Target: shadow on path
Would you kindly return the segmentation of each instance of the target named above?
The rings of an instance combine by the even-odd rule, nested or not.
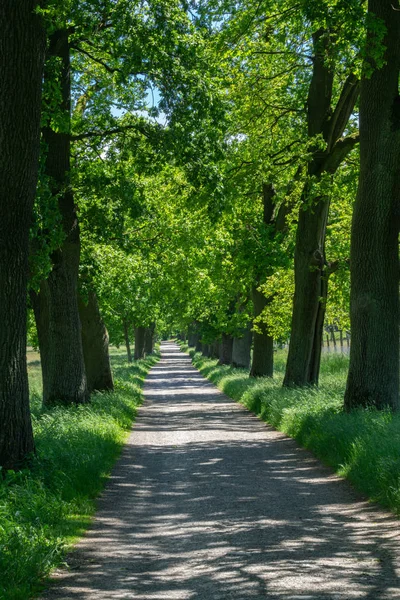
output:
[[[133,599],[137,600],[186,599],[252,599],[291,600],[400,599],[399,573],[400,551],[398,521],[359,499],[347,483],[340,480],[291,440],[267,427],[254,416],[222,394],[192,367],[189,357],[181,353],[174,343],[163,343],[162,360],[152,369],[145,386],[145,403],[140,409],[137,424],[99,504],[99,511],[92,527],[69,558],[70,570],[56,573],[55,582],[43,598],[71,600]]]

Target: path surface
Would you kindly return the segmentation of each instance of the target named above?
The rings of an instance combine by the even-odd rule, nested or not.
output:
[[[162,360],[152,369],[145,387],[145,401],[128,444],[99,503],[99,511],[93,526],[69,558],[71,571],[57,574],[55,583],[44,598],[51,599],[109,600],[114,599],[156,600],[167,599],[216,600],[220,599],[321,600],[367,599],[372,600],[400,599],[400,538],[398,521],[359,500],[348,485],[331,474],[307,452],[298,448],[293,441],[267,427],[254,416],[224,396],[192,367],[189,357],[181,353],[175,344],[163,343]]]

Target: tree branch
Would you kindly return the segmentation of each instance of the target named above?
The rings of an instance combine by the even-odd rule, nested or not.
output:
[[[342,137],[344,130],[353,111],[359,95],[360,85],[360,81],[354,74],[350,74],[347,78],[343,86],[341,94],[333,113],[326,125],[325,138],[328,145],[328,150],[336,143],[338,139]]]
[[[321,172],[326,172],[334,174],[340,165],[346,157],[354,147],[359,141],[359,132],[347,136],[338,140],[331,151],[326,158],[322,166]]]
[[[85,50],[81,47],[77,45],[71,45],[71,49],[72,48],[81,53],[85,55],[92,60],[98,64],[100,64],[108,73],[113,74],[117,72],[122,73],[122,70],[116,67],[110,67],[107,63],[100,59],[95,57],[89,52]]]
[[[321,28],[312,34],[314,56],[312,73],[307,100],[307,116],[308,134],[310,138],[322,132],[330,110],[332,95],[334,76],[334,69],[327,59],[330,51],[332,43],[329,36],[329,32],[326,28]]]
[[[292,146],[296,144],[301,143],[302,140],[300,139],[296,139],[278,151],[274,153],[269,155],[270,160],[271,159],[275,158],[281,154],[288,151]]]
[[[287,228],[287,224],[286,219],[287,217],[293,209],[295,201],[292,197],[289,202],[284,201],[281,203],[274,219],[275,223],[275,233],[282,233],[286,232]],[[290,196],[296,184],[300,179],[302,175],[303,171],[303,167],[299,166],[291,182],[290,182],[286,191],[286,198]]]
[[[351,259],[347,258],[341,261],[338,259],[331,261],[326,262],[325,269],[325,274],[326,278],[328,278],[334,273],[338,271],[341,265],[341,264],[345,264],[348,268],[350,265],[350,260]]]
[[[151,138],[149,132],[139,125],[135,124],[136,125],[129,125],[117,127],[108,130],[100,131],[92,131],[70,136],[70,141],[79,141],[90,138],[97,137],[106,137],[117,134],[122,133],[126,131],[132,130],[136,130],[147,138]]]
[[[265,181],[262,185],[263,205],[263,222],[267,225],[271,223],[274,211],[275,204],[274,199],[276,195],[276,192],[272,184],[273,183],[265,183]]]

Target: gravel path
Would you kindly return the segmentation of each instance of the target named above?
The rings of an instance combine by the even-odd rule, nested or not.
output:
[[[139,418],[123,454],[99,503],[99,510],[92,527],[69,558],[70,571],[56,573],[54,584],[45,596],[46,600],[59,599],[105,600],[118,599],[152,600],[171,599],[216,600],[220,599],[321,600],[367,599],[372,600],[400,599],[400,539],[398,521],[360,500],[350,486],[333,475],[309,454],[283,435],[267,427],[254,416],[222,394],[193,368],[187,355],[180,353],[177,344],[163,343],[161,361],[152,369],[145,386],[145,402],[139,413]]]

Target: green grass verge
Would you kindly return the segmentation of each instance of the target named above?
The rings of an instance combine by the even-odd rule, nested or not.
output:
[[[275,374],[273,378],[249,379],[247,370],[218,365],[216,360],[208,359],[190,349],[193,363],[203,374],[231,398],[239,402],[277,429],[296,439],[303,446],[310,450],[326,464],[330,466],[341,476],[348,478],[361,493],[400,515],[400,414],[373,410],[361,410],[348,414],[343,411],[343,399],[349,359],[342,355],[324,355],[322,359],[320,384],[318,388],[293,389],[281,387],[286,359],[286,351],[277,351],[275,359]],[[187,346],[181,345],[182,350],[188,350]]]
[[[40,389],[40,364],[31,361],[28,366],[32,396],[32,411],[37,454],[31,469],[16,473],[10,472],[4,481],[0,482],[0,600],[25,600],[41,590],[41,583],[50,570],[61,563],[66,551],[88,526],[95,507],[94,500],[102,489],[114,463],[120,453],[136,415],[137,408],[142,399],[141,388],[146,375],[153,364],[159,359],[155,356],[135,363],[128,364],[122,351],[113,350],[112,357],[115,385],[115,393],[94,394],[89,405],[43,410],[41,406]]]

